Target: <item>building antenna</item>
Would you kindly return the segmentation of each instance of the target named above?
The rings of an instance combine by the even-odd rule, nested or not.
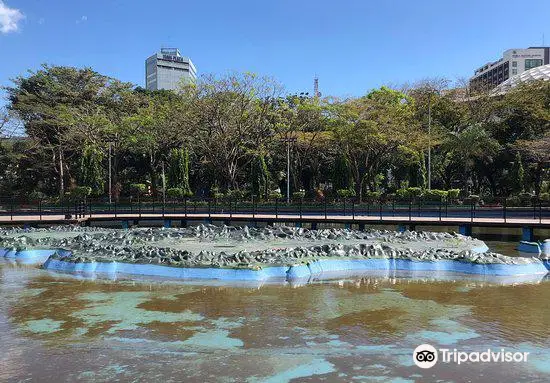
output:
[[[319,80],[317,74],[316,74],[314,78],[314,90],[313,95],[315,98],[319,98],[320,97],[319,88]]]

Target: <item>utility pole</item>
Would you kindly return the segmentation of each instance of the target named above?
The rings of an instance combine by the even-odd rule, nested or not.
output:
[[[112,202],[112,162],[111,158],[112,154],[112,142],[109,142],[108,157],[108,167],[109,177],[108,181],[109,195],[109,204],[113,203]]]
[[[286,142],[287,144],[287,196],[287,204],[291,203],[290,202],[290,143],[292,142],[296,142],[298,138],[294,137],[289,137],[281,139],[282,142]]]
[[[166,199],[166,189],[165,174],[165,170],[164,161],[162,161],[162,175],[163,193],[163,206],[165,205]]]

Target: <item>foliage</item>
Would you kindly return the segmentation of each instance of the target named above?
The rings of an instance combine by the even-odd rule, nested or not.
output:
[[[450,200],[453,201],[457,200],[460,194],[460,189],[449,189],[451,190],[447,190],[447,195]]]
[[[136,196],[140,196],[144,194],[146,192],[147,188],[148,187],[144,184],[138,183],[133,183],[135,184],[130,184],[130,187],[129,187],[132,194],[132,195]]]
[[[305,93],[285,95],[276,80],[247,73],[233,73],[223,76],[203,76],[196,85],[183,88],[178,92],[144,90],[89,69],[45,65],[38,70],[16,78],[6,90],[9,104],[7,110],[0,111],[0,134],[12,136],[0,142],[0,193],[4,195],[29,196],[32,192],[62,197],[72,183],[91,188],[95,197],[109,193],[105,185],[110,164],[115,199],[123,185],[143,184],[137,193],[158,196],[163,165],[167,165],[167,189],[182,189],[177,195],[190,196],[193,189],[199,196],[232,197],[236,191],[273,199],[273,189],[285,192],[288,177],[293,199],[309,197],[322,198],[327,192],[342,197],[372,198],[376,192],[404,199],[442,198],[446,189],[449,200],[455,201],[462,195],[483,195],[484,199],[499,198],[528,191],[540,196],[547,192],[550,179],[550,83],[542,81],[521,85],[504,95],[477,94],[473,97],[459,89],[446,89],[447,81],[426,81],[402,92],[384,86],[359,97],[344,99],[312,97]],[[427,192],[427,151],[431,152],[431,192]],[[14,138],[11,127],[20,122],[25,138]]]
[[[168,185],[172,188],[181,189],[181,197],[192,195],[189,184],[189,152],[184,148],[172,148],[169,156],[168,179]]]
[[[84,149],[81,159],[79,176],[80,184],[90,187],[92,195],[99,196],[104,193],[105,180],[103,166],[103,154],[100,149],[92,145],[88,145]]]
[[[293,200],[300,200],[304,198],[306,194],[305,191],[301,190],[302,191],[296,191],[292,193],[292,196]]]
[[[83,199],[91,195],[92,191],[92,188],[87,186],[76,186],[70,191],[69,196],[74,199]]]

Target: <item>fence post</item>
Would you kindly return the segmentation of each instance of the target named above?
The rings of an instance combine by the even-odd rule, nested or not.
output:
[[[253,211],[253,218],[255,218],[256,212],[255,197],[255,195],[252,195],[252,199]]]
[[[278,216],[278,199],[276,196],[275,201],[275,217],[277,220]]]
[[[208,217],[211,218],[211,199],[209,199],[208,202]]]
[[[342,215],[346,216],[346,197],[344,197],[343,200],[344,214]]]
[[[39,211],[40,221],[42,221],[42,202],[40,198],[38,202],[39,204]]]
[[[409,221],[412,221],[412,197],[410,197],[409,202]]]
[[[324,199],[324,215],[326,221],[327,218],[327,198],[325,194]]]
[[[448,215],[448,206],[449,200],[447,197],[445,200],[445,216],[447,219]]]
[[[475,200],[474,202],[472,199],[471,206],[471,222],[473,222],[474,218]]]
[[[355,201],[356,200],[352,199],[352,218],[354,221],[355,217]]]
[[[542,201],[543,200],[539,199],[539,223],[542,223]]]
[[[187,197],[188,199],[187,195],[184,199],[184,215],[187,219]]]
[[[230,196],[229,201],[229,215],[231,219],[232,217],[232,200]]]
[[[507,219],[506,211],[507,203],[507,199],[505,196],[503,204],[503,215],[504,223],[506,223]]]
[[[302,219],[302,208],[303,200],[301,197],[300,200],[299,209],[300,219]]]
[[[440,195],[439,208],[439,221],[443,220],[442,219],[442,198]]]
[[[116,219],[117,216],[117,200],[115,197],[114,204],[114,213]]]
[[[382,201],[383,200],[379,199],[379,210],[380,218],[381,222],[383,220],[382,213]]]
[[[10,212],[11,210],[11,219],[13,222],[14,208],[14,201],[13,196],[10,201],[11,207]]]
[[[532,199],[533,209],[533,218],[535,221],[536,217],[536,206],[534,198]]]

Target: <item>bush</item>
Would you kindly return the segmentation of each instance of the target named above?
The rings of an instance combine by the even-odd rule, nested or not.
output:
[[[458,199],[460,194],[461,189],[451,189],[447,191],[447,195],[450,200],[454,200],[453,201]]]
[[[443,190],[433,189],[431,190],[425,190],[423,194],[423,197],[428,200],[435,201],[439,201],[444,200],[447,198],[448,192]]]
[[[166,190],[166,194],[171,198],[183,198],[184,196],[184,190],[181,188],[170,188]]]
[[[243,200],[245,196],[245,192],[241,190],[228,190],[225,195],[226,199],[231,200]]]
[[[513,196],[506,198],[506,202],[507,206],[520,206],[521,204],[520,198],[517,196]]]
[[[77,186],[69,192],[69,197],[76,199],[83,199],[87,197],[91,194],[92,190],[92,188],[91,187],[83,186]]]
[[[419,187],[410,187],[406,189],[407,193],[407,197],[412,198],[418,198],[422,196],[423,194],[423,190]]]
[[[541,201],[545,201],[546,202],[550,201],[550,193],[546,192],[545,193],[541,193],[539,196],[539,200]]]
[[[283,197],[283,196],[280,192],[276,191],[270,191],[268,196],[270,200],[271,199],[282,199]]]
[[[292,198],[295,199],[302,199],[304,198],[306,193],[305,192],[304,190],[300,190],[292,193]]]
[[[399,189],[397,189],[395,193],[396,197],[400,199],[408,199],[409,197],[407,189],[403,188]]]
[[[529,203],[529,205],[532,201],[534,197],[535,196],[527,192],[523,192],[518,195],[520,202],[524,204]]]
[[[368,191],[364,193],[365,199],[368,201],[376,201],[380,199],[382,193],[381,192],[373,191]]]
[[[129,189],[130,187],[130,192],[135,196],[142,195],[146,192],[147,188],[148,187],[144,184],[138,183],[133,183],[135,184],[130,184]]]
[[[338,197],[343,198],[351,198],[356,196],[356,194],[355,190],[351,189],[338,189],[336,193]]]
[[[470,195],[464,200],[464,204],[475,204],[479,203],[480,199],[480,196],[478,195]]]

